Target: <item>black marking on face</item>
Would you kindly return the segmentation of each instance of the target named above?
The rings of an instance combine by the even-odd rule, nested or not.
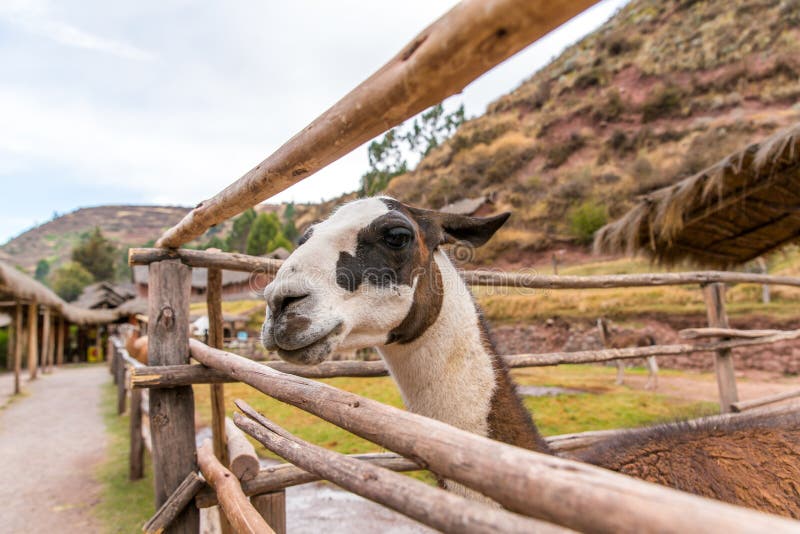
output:
[[[310,239],[313,234],[313,226],[310,226],[305,232],[298,241],[297,244],[298,247],[302,245]]]
[[[375,219],[366,227],[360,230],[357,235],[355,255],[341,250],[336,266],[336,284],[350,292],[356,291],[365,282],[377,287],[385,288],[400,285],[412,286],[415,267],[419,262],[419,249],[417,245],[418,231],[412,220],[401,212],[393,210]]]

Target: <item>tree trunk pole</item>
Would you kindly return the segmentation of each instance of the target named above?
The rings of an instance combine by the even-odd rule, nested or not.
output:
[[[208,345],[216,348],[223,348],[222,282],[222,270],[210,267],[207,271],[207,295],[208,337]],[[212,442],[214,454],[223,466],[230,467],[230,461],[227,444],[225,425],[224,384],[210,384],[210,389]],[[233,530],[230,523],[224,513],[220,513],[219,517],[222,534],[232,534]]]
[[[102,349],[102,327],[98,324],[95,331],[95,344],[96,354],[99,361],[105,361],[105,356]]]
[[[154,389],[150,395],[150,418],[155,486],[156,508],[160,507],[178,487],[190,473],[197,470],[194,422],[194,400],[191,385],[167,389]],[[149,323],[148,356],[150,365],[189,364],[188,332],[189,328],[189,304],[191,285],[191,269],[177,260],[167,260],[151,264],[149,270]],[[199,510],[195,507],[187,507],[169,528],[167,532],[193,534],[199,533]]]
[[[715,368],[718,384],[721,413],[730,413],[732,409],[731,405],[738,401],[738,395],[731,350],[727,349],[720,349],[715,352]],[[703,289],[706,302],[709,327],[730,328],[725,307],[725,294],[726,286],[722,283],[707,284]]]
[[[66,322],[62,314],[58,319],[58,325],[57,342],[55,358],[55,362],[57,366],[63,365],[64,361],[65,346],[66,330]]]
[[[42,369],[43,373],[48,373],[51,371],[50,366],[51,344],[53,332],[51,327],[52,325],[50,309],[49,307],[44,307],[42,315],[42,325],[43,329],[42,334],[42,346],[41,348],[42,354],[41,358],[42,362]]]
[[[8,328],[7,346],[6,363],[6,370],[12,371],[14,367],[14,354],[15,340],[18,335],[18,331],[16,329],[16,324],[14,323],[12,317],[12,322]]]
[[[28,371],[30,380],[36,379],[38,367],[38,304],[34,301],[28,305]]]
[[[15,331],[14,340],[14,394],[19,394],[21,391],[20,374],[21,376],[21,365],[23,349],[23,307],[21,303],[17,302],[15,306],[14,327]]]

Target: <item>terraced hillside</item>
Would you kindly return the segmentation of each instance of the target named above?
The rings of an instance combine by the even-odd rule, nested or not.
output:
[[[413,203],[435,208],[462,198],[496,194],[497,209],[513,209],[511,223],[478,259],[530,263],[538,251],[588,242],[595,227],[624,213],[636,197],[697,172],[735,150],[800,120],[800,0],[633,0],[596,32],[577,43],[515,90],[493,102],[484,115],[465,123],[450,140],[430,153],[414,171],[392,180],[387,193]]]

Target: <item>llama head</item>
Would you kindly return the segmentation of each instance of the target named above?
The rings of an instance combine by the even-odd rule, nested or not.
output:
[[[267,312],[262,331],[262,342],[267,349],[276,351],[284,360],[304,364],[317,364],[337,350],[351,350],[394,343],[407,343],[417,338],[435,321],[441,307],[444,289],[441,274],[433,258],[440,245],[463,241],[475,247],[485,243],[509,217],[509,213],[483,218],[470,217],[414,208],[387,197],[358,200],[341,206],[326,220],[310,227],[297,248],[280,268],[274,280],[265,290]]]

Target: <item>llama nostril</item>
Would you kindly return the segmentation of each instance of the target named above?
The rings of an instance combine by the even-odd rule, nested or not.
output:
[[[289,295],[278,298],[274,300],[272,308],[273,313],[276,317],[283,313],[289,306],[306,298],[308,294],[302,295]]]

